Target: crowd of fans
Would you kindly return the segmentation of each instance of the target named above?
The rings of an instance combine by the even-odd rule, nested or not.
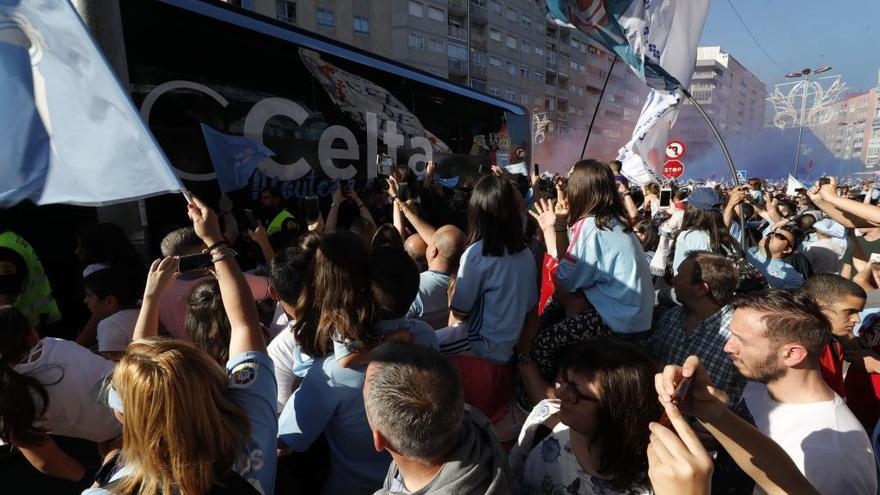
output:
[[[235,205],[224,195],[214,209],[196,197],[161,243],[161,258],[144,265],[119,227],[106,223],[83,229],[78,242],[83,300],[90,314],[74,341],[46,336],[46,328],[62,318],[36,252],[15,232],[0,229],[0,439],[5,445],[0,464],[38,470],[52,493],[179,495],[228,494],[640,494],[779,493],[868,495],[878,493],[875,447],[880,406],[880,193],[871,182],[840,186],[830,177],[799,191],[753,178],[741,186],[652,183],[632,188],[616,164],[583,159],[562,176],[513,175],[500,168],[455,181],[440,180],[432,162],[423,178],[401,166],[363,190],[340,183],[331,198],[285,199],[277,188],[266,187],[258,205]]]

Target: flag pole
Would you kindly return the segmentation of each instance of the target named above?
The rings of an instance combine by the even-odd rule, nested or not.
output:
[[[615,65],[619,57],[615,54],[607,74],[601,91],[593,115],[591,119],[583,146],[580,158],[583,159],[589,138],[595,121],[598,114],[600,104],[603,97]]]
[[[728,149],[716,126],[703,108],[690,93],[683,84],[679,89],[688,98],[705,120],[719,143],[723,154],[729,166],[733,179],[735,187],[741,186],[736,169]],[[740,220],[740,224],[743,246],[747,238],[746,234],[744,217],[741,208],[739,214]],[[742,245],[740,249],[745,249]]]

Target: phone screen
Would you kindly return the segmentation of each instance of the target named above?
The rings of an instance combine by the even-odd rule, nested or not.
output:
[[[534,175],[540,175],[540,167],[538,163],[534,163]]]
[[[196,254],[183,256],[179,257],[179,266],[178,271],[182,273],[183,272],[199,269],[211,266],[212,255],[209,253],[200,253]]]
[[[660,207],[669,207],[671,204],[672,194],[672,190],[668,188],[663,188],[665,189],[661,189],[660,194],[659,201]]]
[[[244,213],[248,226],[248,228],[252,230],[257,228],[258,224],[256,217],[251,209],[244,209]]]
[[[410,196],[409,185],[405,182],[398,185],[398,199],[404,202],[409,200]]]

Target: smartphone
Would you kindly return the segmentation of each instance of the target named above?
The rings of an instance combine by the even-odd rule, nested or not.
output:
[[[830,184],[830,178],[826,177],[820,177],[818,181],[820,185]]]
[[[398,199],[403,202],[409,201],[410,197],[409,185],[405,182],[398,184]]]
[[[393,166],[393,161],[391,157],[386,154],[382,153],[377,155],[378,174],[383,175],[389,175],[391,170]]]
[[[249,209],[244,209],[244,213],[249,229],[253,230],[258,227],[258,222],[253,212],[253,210]]]
[[[347,196],[350,192],[349,180],[344,180],[344,179],[339,181],[339,187],[341,188],[341,192],[343,196]]]
[[[310,222],[314,222],[318,220],[320,216],[319,201],[317,196],[308,196],[303,199],[303,208],[306,218]]]
[[[200,253],[197,254],[181,256],[179,259],[179,266],[178,271],[179,273],[205,268],[212,265],[212,255],[209,253]]]
[[[683,378],[681,382],[679,382],[671,399],[671,401],[677,408],[681,405],[686,397],[693,378],[692,376]],[[671,427],[671,423],[665,410],[659,421],[659,423],[667,427]]]
[[[540,168],[539,163],[534,163],[534,169],[533,174],[536,175],[540,175]]]
[[[671,205],[672,195],[672,188],[662,188],[660,191],[659,203],[660,207],[668,207]]]

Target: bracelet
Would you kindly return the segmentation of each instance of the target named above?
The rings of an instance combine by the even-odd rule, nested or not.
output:
[[[220,247],[227,246],[228,246],[228,244],[225,240],[221,240],[221,241],[215,243],[208,248],[208,252],[211,252]]]
[[[334,202],[332,202],[330,207],[331,209],[336,208],[337,208],[340,206]]]
[[[236,256],[237,254],[233,249],[229,248],[224,248],[220,253],[220,254],[212,258],[211,262],[214,264],[226,258]]]

